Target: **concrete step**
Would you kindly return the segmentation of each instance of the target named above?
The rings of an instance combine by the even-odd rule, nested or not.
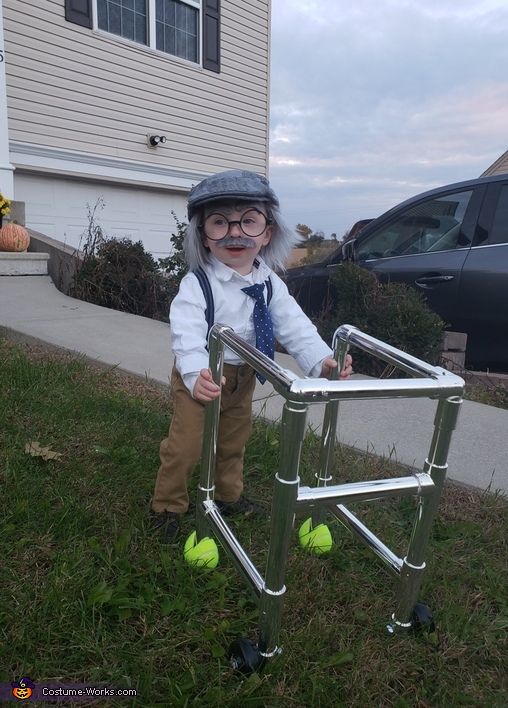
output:
[[[6,275],[9,276],[32,275],[48,275],[48,267],[49,253],[23,252],[19,253],[13,252],[0,252],[0,276]]]

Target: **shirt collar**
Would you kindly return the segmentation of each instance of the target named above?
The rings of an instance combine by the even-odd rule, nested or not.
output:
[[[220,261],[210,253],[210,266],[218,280],[226,282],[236,278],[244,281],[244,277],[236,271]],[[270,270],[264,261],[258,255],[252,269],[253,278],[254,282],[264,282],[270,274]]]

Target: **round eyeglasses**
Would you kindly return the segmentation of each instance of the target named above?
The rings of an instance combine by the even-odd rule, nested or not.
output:
[[[251,208],[244,213],[239,220],[229,221],[226,216],[219,212],[215,212],[209,215],[205,220],[203,226],[204,235],[211,240],[221,240],[226,237],[233,225],[237,224],[244,235],[254,238],[262,235],[271,221],[265,214],[255,208]]]

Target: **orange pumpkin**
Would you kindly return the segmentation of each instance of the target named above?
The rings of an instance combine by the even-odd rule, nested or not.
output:
[[[24,227],[14,223],[8,223],[0,229],[0,251],[17,252],[23,252],[27,250],[30,240],[28,232]]]

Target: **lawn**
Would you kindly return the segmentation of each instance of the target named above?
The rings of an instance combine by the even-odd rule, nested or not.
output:
[[[432,634],[389,637],[384,629],[394,606],[393,581],[368,550],[359,546],[337,522],[331,522],[335,543],[328,557],[309,557],[294,543],[290,554],[281,641],[285,652],[260,675],[243,678],[232,672],[224,653],[231,641],[240,636],[256,637],[258,613],[242,581],[224,552],[218,571],[201,573],[186,566],[180,546],[162,546],[147,528],[146,516],[158,463],[158,445],[169,423],[169,397],[154,386],[113,371],[94,369],[79,359],[0,339],[0,482],[1,488],[0,557],[4,559],[0,589],[0,681],[10,682],[29,675],[35,682],[100,683],[137,690],[138,699],[102,700],[100,706],[350,706],[355,707],[506,706],[507,627],[507,502],[503,498],[448,485],[434,529],[421,597],[434,611],[438,631]],[[268,501],[278,454],[278,429],[257,421],[247,455],[247,487],[250,494]],[[355,506],[367,524],[402,556],[415,506],[412,499]],[[353,480],[402,474],[391,462],[337,449],[337,472]],[[250,520],[237,524],[242,543],[263,570],[269,523]],[[319,447],[309,434],[302,458],[302,482],[311,484]],[[187,516],[184,537],[193,529],[193,516]]]

